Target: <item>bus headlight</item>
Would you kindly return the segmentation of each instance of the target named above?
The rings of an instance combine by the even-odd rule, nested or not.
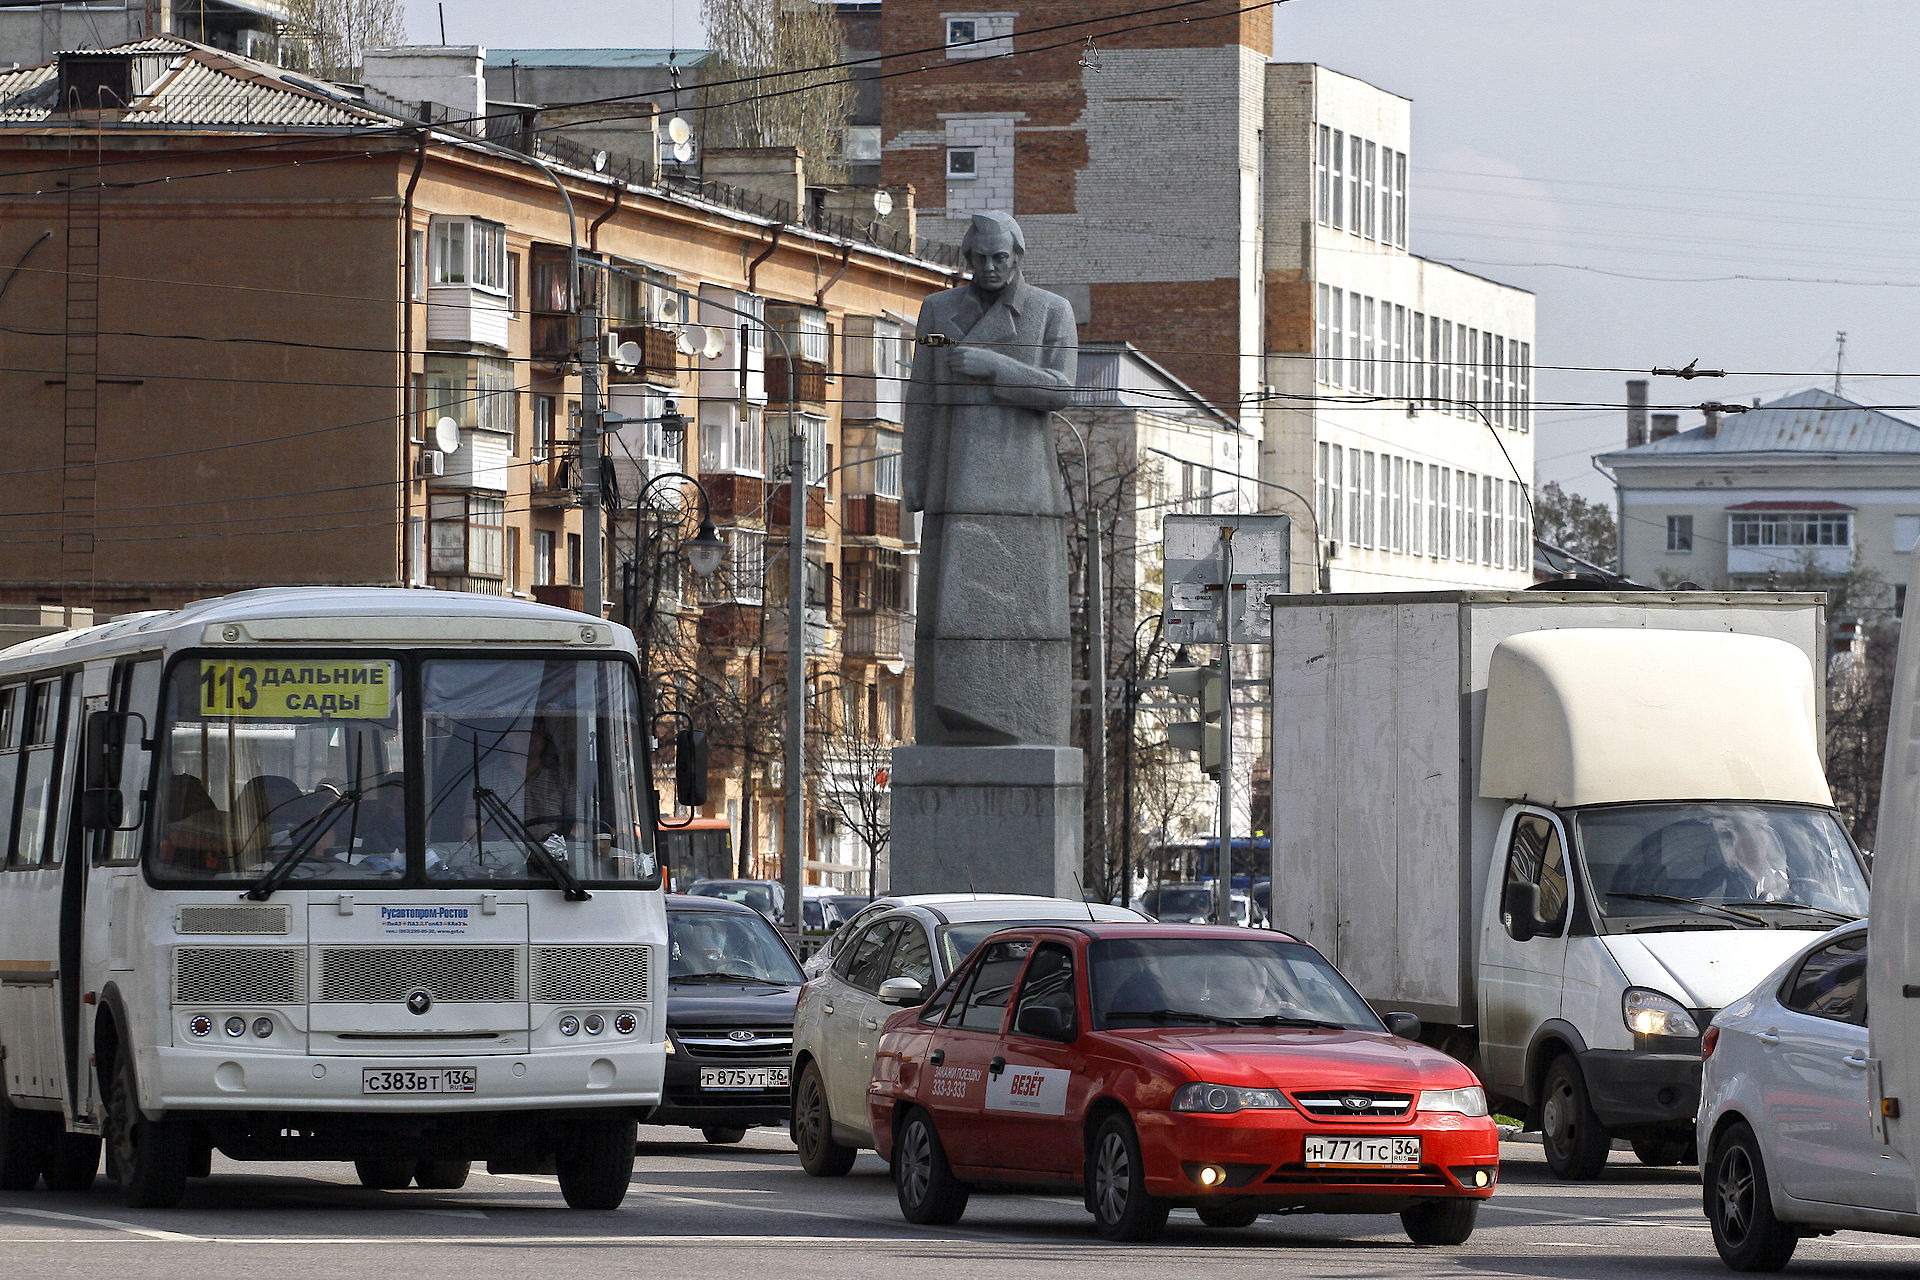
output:
[[[637,1028],[637,1020],[634,1014],[630,1012],[622,1012],[615,1017],[614,1024],[615,1031],[619,1034],[624,1035],[633,1034]]]
[[[580,1026],[579,1021],[574,1015],[569,1014],[562,1016],[558,1023],[558,1030],[562,1036],[571,1037],[577,1035]]]
[[[271,1018],[262,1015],[253,1021],[252,1028],[254,1036],[262,1039],[269,1038],[273,1032],[273,1023]]]
[[[584,1021],[586,1033],[591,1036],[597,1036],[603,1033],[606,1025],[605,1020],[600,1014],[595,1013],[587,1016]]]
[[[225,1021],[224,1028],[227,1035],[231,1037],[239,1037],[246,1031],[246,1019],[236,1015],[230,1017]]]
[[[211,1034],[213,1027],[213,1021],[206,1015],[193,1015],[188,1024],[190,1033],[197,1037],[205,1037]]]

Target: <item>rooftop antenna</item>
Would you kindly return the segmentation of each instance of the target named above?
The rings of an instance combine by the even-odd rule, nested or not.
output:
[[[446,37],[444,11],[444,2],[438,4],[438,10],[440,34],[440,41],[442,46],[445,47],[447,42]]]
[[[1833,386],[1833,394],[1839,397],[1842,393],[1842,384],[1844,364],[1844,352],[1847,335],[1845,331],[1838,331],[1837,338],[1836,365]]]

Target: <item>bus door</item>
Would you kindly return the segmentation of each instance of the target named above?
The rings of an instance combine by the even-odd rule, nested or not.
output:
[[[80,685],[75,673],[59,673],[32,678],[21,689],[20,723],[14,757],[4,762],[15,785],[11,832],[6,832],[6,892],[0,914],[0,1035],[4,1036],[6,1085],[12,1097],[56,1099],[62,1095],[57,990],[59,980],[57,902],[64,839],[70,824],[64,820],[70,775],[71,724],[79,717]]]

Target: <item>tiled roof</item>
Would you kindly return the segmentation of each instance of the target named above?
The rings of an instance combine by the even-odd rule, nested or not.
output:
[[[1680,455],[1712,455],[1762,453],[1920,453],[1920,427],[1877,409],[1868,408],[1822,389],[1808,389],[1744,412],[1725,416],[1717,436],[1709,436],[1702,426],[1654,442],[1604,455],[1609,462],[1627,462]]]
[[[238,55],[168,36],[158,36],[96,52],[129,52],[145,63],[135,80],[146,88],[116,120],[129,127],[348,128],[396,124],[394,118],[351,101],[322,82]],[[57,119],[57,64],[0,72],[0,125],[46,124]]]

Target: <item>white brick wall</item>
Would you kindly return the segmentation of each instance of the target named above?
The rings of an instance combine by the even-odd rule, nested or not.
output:
[[[946,181],[948,219],[962,219],[975,212],[1012,208],[1015,176],[1014,149],[1015,115],[968,115],[943,116],[945,127],[944,145],[949,153],[956,149],[972,150],[975,160],[975,176],[971,179],[958,177],[949,171]]]

